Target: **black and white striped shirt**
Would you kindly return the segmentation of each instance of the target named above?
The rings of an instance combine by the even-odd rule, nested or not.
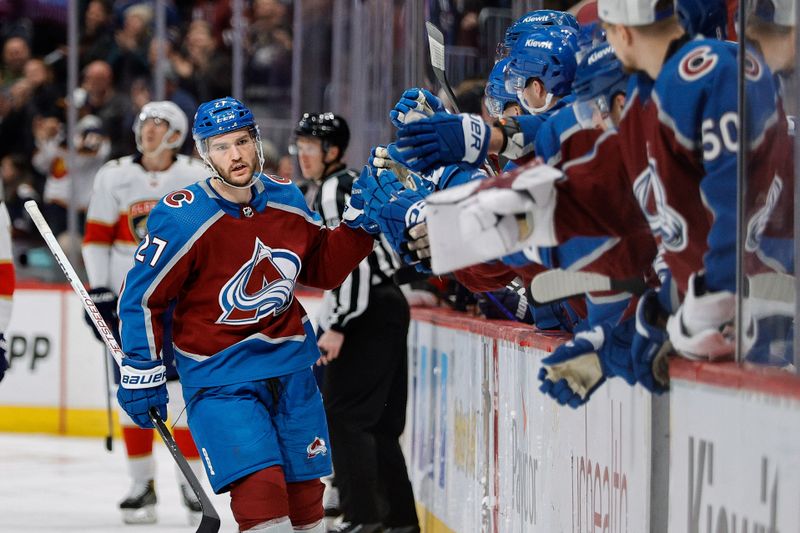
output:
[[[330,291],[326,291],[319,319],[319,325],[323,330],[332,329],[338,331],[345,331],[349,321],[363,314],[370,304],[370,287],[392,282],[392,276],[400,264],[400,260],[391,248],[383,235],[375,241],[373,252],[359,264],[358,268],[349,275],[339,288]],[[326,227],[335,228],[341,221],[346,202],[350,195],[352,183],[359,175],[354,171],[344,168],[324,178],[314,199],[312,207],[321,216]]]

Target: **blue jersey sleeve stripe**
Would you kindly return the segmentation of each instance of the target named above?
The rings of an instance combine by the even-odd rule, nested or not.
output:
[[[300,208],[282,203],[268,201],[267,204],[268,207],[284,211],[304,218],[309,223],[321,227],[323,222],[313,213]]]
[[[660,122],[671,130],[675,137],[676,141],[689,151],[694,151],[697,146],[697,143],[693,142],[690,138],[684,135],[680,130],[675,119],[665,110],[657,93],[654,91],[652,94],[652,98],[657,110],[657,115]]]

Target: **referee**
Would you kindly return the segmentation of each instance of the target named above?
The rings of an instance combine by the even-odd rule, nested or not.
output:
[[[323,355],[317,363],[327,365],[321,386],[329,427],[336,486],[339,491],[343,522],[333,531],[367,533],[375,532],[414,533],[419,531],[413,494],[399,440],[404,428],[407,396],[407,336],[410,318],[408,305],[400,289],[391,279],[399,262],[383,237],[376,240],[373,252],[361,262],[340,287],[325,293],[319,320],[320,334],[317,342]],[[350,133],[346,121],[333,113],[305,113],[295,129],[297,155],[303,176],[319,185],[311,207],[322,216],[325,227],[335,227],[341,220],[346,199],[358,174],[346,167],[343,158],[349,142]]]

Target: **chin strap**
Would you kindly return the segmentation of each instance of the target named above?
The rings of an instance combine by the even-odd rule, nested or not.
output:
[[[546,96],[544,105],[540,107],[536,107],[529,104],[526,99],[523,91],[517,91],[517,98],[519,102],[526,111],[530,114],[539,114],[548,110],[551,106],[554,95],[548,92]]]

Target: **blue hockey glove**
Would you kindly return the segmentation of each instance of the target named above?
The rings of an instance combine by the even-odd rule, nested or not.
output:
[[[119,321],[117,311],[117,295],[107,287],[96,287],[88,291],[98,311],[113,334],[119,345]],[[84,319],[91,329],[98,341],[103,342],[103,337],[95,327],[88,313],[84,312]]]
[[[160,360],[153,360],[143,361],[125,357],[120,368],[121,376],[120,385],[117,392],[117,398],[120,405],[137,425],[142,428],[153,428],[148,412],[151,407],[155,407],[163,420],[167,419],[167,411],[168,395],[166,383],[166,369]]]
[[[492,130],[479,116],[467,114],[453,115],[445,113],[437,113],[429,118],[419,120],[404,126],[398,130],[396,145],[403,164],[412,170],[428,174],[438,168],[449,164],[464,163],[477,167],[486,159]]]
[[[540,390],[555,399],[558,403],[576,408],[587,402],[592,394],[609,377],[620,377],[630,384],[636,383],[631,360],[631,341],[635,324],[633,320],[628,320],[615,327],[608,324],[600,325],[591,330],[578,333],[573,340],[558,347],[552,355],[542,360],[543,365],[538,376],[541,383]]]
[[[361,228],[371,235],[377,235],[381,232],[378,224],[367,216],[364,211],[365,204],[363,194],[363,184],[360,177],[352,182],[350,197],[346,201],[342,219],[344,224],[353,229]]]
[[[636,326],[631,348],[631,353],[634,376],[639,383],[648,390],[655,393],[661,393],[668,389],[669,384],[668,361],[667,357],[672,349],[665,326],[669,312],[673,304],[670,296],[671,288],[671,281],[668,277],[665,282],[659,290],[650,289],[641,296],[637,305],[636,316]]]
[[[2,380],[6,371],[8,367],[8,362],[6,358],[7,347],[7,343],[5,339],[4,334],[0,333],[0,382]]]
[[[391,170],[379,168],[377,169],[369,166],[365,166],[357,180],[359,184],[364,201],[364,211],[366,216],[380,225],[380,212],[384,205],[389,202],[396,193],[404,189],[403,185],[399,181],[396,176]]]
[[[407,90],[402,94],[401,98],[389,113],[391,122],[395,127],[399,128],[406,124],[432,115],[438,112],[447,112],[441,100],[426,89],[416,88],[412,88]]]
[[[450,187],[453,187],[467,183],[471,181],[483,179],[488,176],[483,170],[463,164],[456,165],[451,165],[435,170],[431,176],[431,181],[434,182],[439,190],[444,190]]]

